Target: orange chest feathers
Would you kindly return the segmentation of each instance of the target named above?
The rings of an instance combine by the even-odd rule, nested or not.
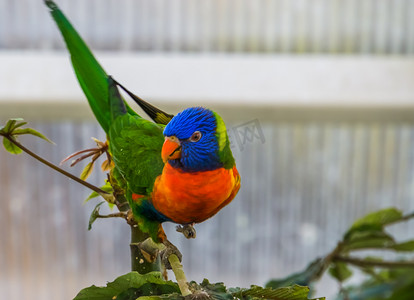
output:
[[[163,173],[156,179],[152,195],[152,203],[156,210],[163,214],[174,222],[180,224],[200,223],[216,214],[221,208],[230,203],[237,193],[240,187],[240,177],[236,168],[228,169],[221,168],[216,170],[200,172],[186,173],[174,168],[168,162],[164,168]]]

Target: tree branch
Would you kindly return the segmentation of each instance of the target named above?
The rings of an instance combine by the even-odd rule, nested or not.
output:
[[[168,258],[168,260],[171,265],[173,272],[175,276],[181,292],[182,296],[187,296],[192,294],[193,293],[189,290],[187,280],[185,274],[183,270],[183,267],[177,256],[175,254],[171,254]]]
[[[18,142],[10,137],[9,135],[0,134],[1,135],[15,145],[32,157],[51,168],[65,176],[66,176],[75,181],[92,190],[96,192],[100,195],[107,201],[112,203],[114,202],[113,195],[104,191],[101,189],[85,181],[66,171],[62,169],[50,162],[39,156]]]
[[[370,260],[366,260],[357,258],[347,257],[341,256],[340,255],[333,257],[334,262],[335,261],[339,261],[343,262],[360,267],[370,267],[391,268],[414,268],[414,261],[406,261],[394,262],[390,261]]]
[[[114,213],[106,215],[101,215],[99,214],[95,217],[100,218],[122,218],[127,219],[127,214],[123,212],[117,212],[119,213]]]

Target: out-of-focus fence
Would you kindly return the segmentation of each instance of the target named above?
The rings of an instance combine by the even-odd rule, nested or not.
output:
[[[395,54],[414,54],[414,1],[410,0],[262,0],[255,1],[247,0],[167,0],[56,0],[94,49],[132,51],[201,52],[326,53]],[[47,11],[40,1],[24,0],[0,0],[0,48],[13,49],[51,49],[64,47],[62,41],[51,24]]]

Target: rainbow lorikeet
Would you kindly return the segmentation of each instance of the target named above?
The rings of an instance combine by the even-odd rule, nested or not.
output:
[[[109,142],[109,149],[115,164],[114,174],[122,185],[135,219],[142,230],[147,233],[157,242],[163,242],[167,239],[160,223],[169,221],[184,225],[203,222],[214,215],[234,198],[240,187],[240,177],[236,168],[224,122],[218,114],[208,109],[200,107],[188,108],[174,116],[165,113],[134,95],[107,75],[76,31],[53,1],[45,1],[65,40],[76,75],[94,114],[107,135]],[[131,109],[119,94],[118,85],[126,90],[133,98],[156,123],[144,119]]]

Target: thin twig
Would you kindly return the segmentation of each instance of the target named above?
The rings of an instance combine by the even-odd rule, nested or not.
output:
[[[414,261],[405,261],[395,262],[389,261],[371,260],[367,260],[356,258],[340,256],[336,256],[332,259],[335,261],[339,261],[351,264],[356,266],[363,267],[369,267],[390,268],[414,268]]]
[[[18,142],[13,139],[8,135],[6,135],[0,134],[6,138],[12,143],[31,156],[37,160],[58,172],[85,186],[86,187],[96,192],[102,196],[106,199],[110,196],[110,194],[95,186],[85,181],[66,171],[62,169],[50,162],[39,156]]]
[[[126,219],[127,218],[127,214],[123,212],[117,212],[119,213],[114,213],[106,215],[98,215],[95,217],[100,218],[116,218],[118,217]]]

